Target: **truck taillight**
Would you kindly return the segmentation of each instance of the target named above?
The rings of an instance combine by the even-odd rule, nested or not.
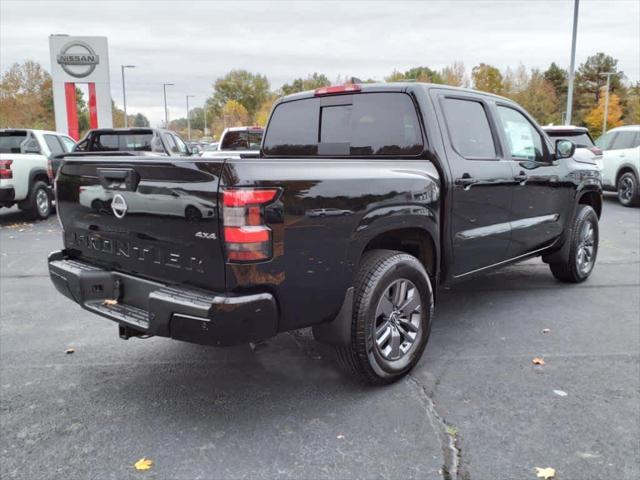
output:
[[[272,231],[264,222],[264,207],[275,200],[278,194],[278,189],[252,188],[223,188],[222,192],[223,214],[223,233],[228,261],[235,262],[247,262],[269,260],[272,256]]]
[[[13,173],[11,169],[11,166],[13,162],[13,160],[0,160],[0,179],[12,179],[13,177]]]
[[[47,166],[47,172],[50,183],[52,186],[54,183],[55,178],[54,175],[53,168],[53,164],[51,159],[48,159]]]

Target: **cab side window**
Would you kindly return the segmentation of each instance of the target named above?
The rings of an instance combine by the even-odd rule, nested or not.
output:
[[[64,136],[60,136],[58,137],[62,144],[66,152],[72,152],[76,146],[76,142],[72,139],[68,137]]]
[[[499,105],[497,108],[507,143],[507,147],[513,160],[520,161],[526,161],[545,162],[545,157],[543,143],[543,138],[527,118],[518,111],[512,108]]]
[[[469,159],[496,159],[497,155],[494,141],[489,122],[483,104],[477,101],[454,98],[445,98],[443,102],[443,108],[453,148],[463,157]]]
[[[186,145],[182,139],[176,135],[173,135],[178,151],[177,153],[179,153],[183,155],[187,154],[188,150],[188,149]]]

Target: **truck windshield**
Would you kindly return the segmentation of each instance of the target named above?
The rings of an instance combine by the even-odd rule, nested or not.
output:
[[[77,150],[82,151],[152,151],[152,142],[153,136],[152,132],[145,133],[117,132],[95,132],[90,142],[78,144]]]
[[[279,104],[271,117],[264,144],[265,155],[292,156],[413,156],[421,154],[423,147],[423,140],[415,107],[411,99],[407,94],[397,92],[384,92],[309,98]]]
[[[0,153],[22,153],[21,146],[27,139],[27,132],[13,131],[7,131],[3,132],[0,132]]]
[[[222,150],[259,150],[261,145],[263,133],[262,131],[228,131],[224,136],[220,148]]]

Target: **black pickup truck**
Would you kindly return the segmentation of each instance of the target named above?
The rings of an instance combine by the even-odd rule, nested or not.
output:
[[[541,256],[559,281],[580,283],[590,275],[596,260],[602,199],[601,178],[595,166],[573,161],[574,144],[562,139],[554,145],[524,109],[507,99],[470,90],[418,83],[394,83],[327,87],[282,98],[275,105],[265,133],[259,158],[187,158],[67,157],[57,180],[58,211],[64,230],[64,249],[49,255],[50,277],[59,291],[88,310],[118,322],[121,338],[156,335],[205,344],[224,345],[261,341],[282,332],[312,326],[315,338],[336,345],[340,364],[371,383],[387,383],[402,377],[419,361],[428,339],[439,287],[531,257]],[[91,208],[92,195],[102,200],[106,208]]]

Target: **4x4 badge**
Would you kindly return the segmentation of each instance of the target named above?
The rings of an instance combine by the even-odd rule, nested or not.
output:
[[[111,208],[114,214],[118,218],[123,218],[127,211],[128,207],[126,202],[124,198],[121,194],[115,194],[111,203]]]

